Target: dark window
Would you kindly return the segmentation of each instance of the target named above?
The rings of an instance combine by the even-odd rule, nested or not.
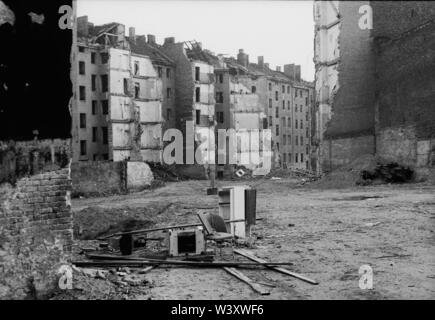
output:
[[[279,94],[278,91],[275,91],[275,99],[277,102],[279,98],[278,97]]]
[[[92,75],[91,77],[92,87],[92,91],[95,91],[96,89],[96,75]]]
[[[282,122],[284,128],[286,125],[286,118],[284,117],[282,117]]]
[[[196,112],[196,124],[199,125],[200,123],[200,114],[201,114],[200,110],[195,110]]]
[[[269,108],[272,108],[272,99],[269,99]]]
[[[300,139],[300,145],[303,146],[303,136],[301,136]]]
[[[268,87],[269,85],[269,91],[272,91],[272,83],[269,83]]]
[[[108,90],[108,77],[107,75],[103,75],[102,74],[101,79],[102,92],[107,92]]]
[[[283,135],[283,145],[286,145],[287,143],[286,139],[286,135]]]
[[[284,152],[283,157],[283,162],[287,162],[286,155]]]
[[[97,159],[98,155],[96,154],[94,154],[93,157],[93,161],[97,161]]]
[[[87,145],[86,140],[80,140],[80,154],[81,156],[85,156],[87,152]]]
[[[195,81],[199,81],[200,79],[200,67],[195,67]]]
[[[223,92],[216,92],[216,103],[222,103],[224,102],[223,99],[224,101],[223,96]]]
[[[291,127],[291,119],[292,118],[288,117],[288,123],[287,121],[288,127]]]
[[[299,120],[295,119],[295,128],[298,129],[298,121]]]
[[[300,154],[301,158],[300,156],[300,161],[301,163],[304,162],[304,154],[302,153]]]
[[[79,46],[79,52],[84,52],[85,50],[85,48],[81,46]]]
[[[168,108],[166,111],[166,117],[168,121],[171,117],[171,109]]]
[[[298,93],[297,89],[293,90],[295,91],[295,97],[297,97],[297,93]],[[297,155],[296,156],[297,158]]]
[[[277,149],[279,152],[279,143],[278,142],[276,143]]]
[[[307,126],[306,128],[306,137],[308,138],[309,137],[308,128]]]
[[[285,93],[285,87],[286,86],[282,85],[282,93]]]
[[[217,116],[219,124],[220,123],[224,123],[224,112],[217,112]]]
[[[298,163],[298,155],[296,152],[295,157],[295,162]]]
[[[92,115],[96,115],[97,113],[97,102],[98,101],[94,100],[92,102]]]
[[[167,88],[167,99],[170,99],[171,97],[171,88]]]
[[[300,105],[300,112],[302,112],[302,107],[304,106]]]
[[[290,94],[290,86],[287,86],[287,94]]]
[[[282,109],[285,110],[285,102],[283,99],[282,104]]]
[[[269,116],[269,125],[271,128],[272,124],[272,116]]]
[[[288,110],[290,110],[290,101],[287,102]]]
[[[306,145],[306,152],[308,155],[309,151],[309,147],[310,146]]]
[[[134,83],[135,93],[135,99],[139,99],[140,97],[140,84],[136,82]]]
[[[162,67],[158,67],[158,77],[161,78],[162,78],[163,74],[163,70]]]
[[[279,125],[276,125],[276,135],[279,136]]]
[[[96,56],[95,52],[91,52],[91,63],[94,64],[96,63]]]
[[[292,160],[291,161],[292,157],[291,159],[292,155],[291,153],[288,153],[288,161],[291,162]]]
[[[295,145],[299,145],[297,144],[299,143],[298,136],[295,136]]]
[[[109,56],[108,53],[104,53],[104,52],[100,54],[101,62],[102,64],[106,64],[108,61]]]
[[[129,89],[128,80],[129,79],[125,78],[123,80],[124,93],[125,95],[129,95]]]
[[[108,100],[103,100],[101,101],[102,107],[102,113],[103,115],[107,115],[108,113]]]
[[[92,142],[96,142],[97,140],[97,127],[92,127]]]
[[[109,159],[109,155],[106,153],[102,155],[103,159],[104,160],[108,160]]]
[[[79,89],[79,97],[81,101],[85,101],[86,99],[86,91],[85,86],[80,86]]]
[[[86,128],[86,114],[84,113],[80,113],[80,128]]]
[[[166,70],[166,76],[169,80],[171,77],[171,70],[172,69],[168,68]]]
[[[267,129],[268,127],[268,125],[267,118],[263,118],[262,121],[263,119],[263,129]]]
[[[306,97],[305,100],[305,104],[308,105],[308,97]]]
[[[139,61],[134,61],[134,75],[139,75]]]
[[[278,118],[279,116],[279,109],[280,108],[276,107],[275,117]]]
[[[83,61],[79,61],[79,74],[81,75],[85,75],[85,62]]]
[[[222,85],[223,81],[223,74],[219,74],[219,83],[221,83]]]
[[[303,122],[304,121],[300,120],[300,129],[303,129]]]
[[[302,97],[302,90],[300,90],[300,97]]]
[[[252,86],[251,91],[252,93],[256,93],[256,87],[254,86]]]
[[[101,128],[102,130],[102,136],[103,144],[106,145],[108,144],[108,127],[103,127]]]
[[[196,102],[200,102],[200,89],[201,88],[197,87],[195,89],[195,100]]]

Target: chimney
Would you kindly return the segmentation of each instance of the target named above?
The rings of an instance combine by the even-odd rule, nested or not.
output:
[[[288,65],[284,65],[284,72],[290,79],[295,80],[295,65],[293,64],[286,64]]]
[[[276,70],[277,72],[281,72],[281,66],[276,66]]]
[[[146,39],[145,35],[137,35],[136,38],[136,43],[140,44],[144,44],[146,43]]]
[[[249,64],[249,56],[246,54],[245,54],[243,49],[239,49],[239,54],[238,52],[237,59],[238,63],[239,63],[245,67],[247,67]]]
[[[130,41],[136,42],[135,28],[134,27],[130,27],[129,30],[129,37]]]
[[[155,44],[156,41],[155,36],[156,35],[149,34],[147,35],[148,41],[148,43],[151,44]]]
[[[258,56],[258,66],[261,68],[265,67],[264,66],[264,57],[262,56]]]
[[[300,65],[296,65],[295,68],[295,80],[299,82],[301,81],[301,67]]]
[[[89,34],[89,29],[88,16],[77,17],[77,34],[80,36],[87,37]]]
[[[164,39],[164,44],[174,44],[175,42],[175,38],[173,37],[168,37]]]

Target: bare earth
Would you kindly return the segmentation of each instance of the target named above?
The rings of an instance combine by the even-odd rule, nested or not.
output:
[[[257,186],[257,216],[265,218],[256,225],[253,233],[257,238],[251,251],[261,258],[277,261],[288,261],[295,264],[288,269],[319,281],[319,285],[312,285],[271,270],[257,269],[242,269],[244,273],[258,282],[268,284],[271,292],[269,296],[262,296],[221,269],[170,268],[157,268],[144,275],[149,284],[122,291],[122,298],[127,299],[435,299],[435,186],[422,184],[389,185],[340,189],[315,189],[309,186],[297,187],[298,180],[284,179],[278,180],[268,180]],[[105,198],[77,199],[73,201],[73,210],[77,212],[87,208],[98,207],[103,210],[126,209],[141,213],[141,208],[174,204],[163,213],[149,218],[157,225],[198,222],[194,210],[214,211],[194,208],[217,206],[217,196],[205,196],[205,190],[209,184],[205,181],[186,181],[167,184],[161,188],[123,196],[114,196]],[[366,263],[372,267],[374,274],[372,290],[360,290],[358,269]],[[100,279],[88,279],[85,291],[91,289],[93,298],[106,298],[112,287],[105,288]],[[254,185],[258,181],[220,182],[219,186],[242,184]]]

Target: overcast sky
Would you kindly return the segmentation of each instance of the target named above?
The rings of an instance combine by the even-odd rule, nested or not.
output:
[[[110,22],[118,22],[124,24],[127,31],[130,26],[136,27],[136,34],[154,34],[158,43],[162,43],[165,37],[175,37],[175,41],[195,40],[202,43],[204,48],[230,56],[236,56],[239,49],[243,48],[250,58],[250,62],[257,62],[257,56],[263,55],[266,62],[270,63],[271,68],[289,63],[300,64],[302,69],[302,77],[310,82],[314,79],[313,48],[314,25],[312,11],[312,1],[182,1],[120,0],[78,0],[77,7],[78,16],[88,15],[89,21],[95,24],[102,24]]]

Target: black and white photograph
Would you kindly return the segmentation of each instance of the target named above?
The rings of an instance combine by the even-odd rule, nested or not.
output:
[[[428,1],[192,0],[0,0],[0,300],[165,300],[165,305],[155,310],[164,319],[238,316],[258,319],[273,313],[272,300],[435,300],[435,2]]]

